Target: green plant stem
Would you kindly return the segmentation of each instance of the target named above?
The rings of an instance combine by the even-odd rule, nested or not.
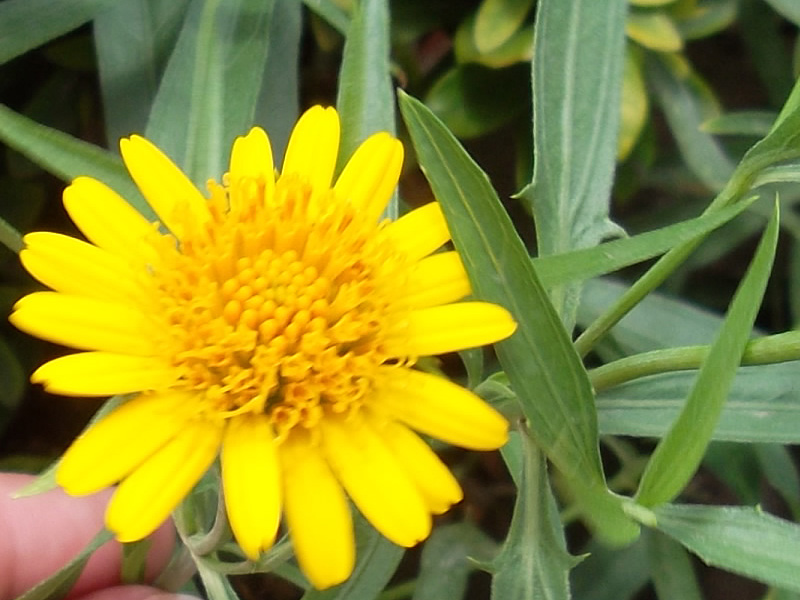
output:
[[[256,573],[273,571],[276,565],[284,563],[292,557],[293,553],[293,547],[286,537],[270,549],[268,553],[258,562],[249,561],[245,561],[233,563],[222,562],[215,559],[203,558],[206,564],[215,571],[227,575],[244,575]]]
[[[169,592],[178,592],[186,583],[198,571],[193,557],[186,546],[181,545],[180,548],[154,582],[154,586]]]
[[[639,354],[608,363],[589,372],[590,380],[596,392],[602,391],[631,380],[646,376],[660,373],[695,369],[699,368],[710,350],[710,346],[690,346],[653,351]],[[784,333],[758,338],[749,342],[742,357],[742,365],[770,364],[800,359],[800,331],[790,331]]]
[[[218,494],[218,498],[216,515],[214,523],[211,529],[201,537],[193,535],[190,539],[190,548],[193,555],[198,556],[205,556],[209,554],[219,547],[224,538],[228,535],[228,524],[223,495],[222,487],[220,486]]]

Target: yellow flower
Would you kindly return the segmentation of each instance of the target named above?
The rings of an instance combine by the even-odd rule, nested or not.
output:
[[[280,175],[276,176],[268,137],[259,127],[234,142],[228,173],[220,183],[209,181],[207,199],[167,157],[148,141],[135,135],[120,142],[125,166],[160,220],[160,226],[147,221],[104,183],[80,176],[63,192],[66,209],[89,242],[49,232],[27,234],[21,260],[30,273],[51,289],[21,298],[10,319],[19,329],[83,351],[44,363],[31,377],[52,392],[69,395],[136,394],[74,441],[57,468],[57,482],[69,493],[82,496],[121,481],[107,509],[106,524],[122,542],[141,539],[154,530],[180,502],[219,455],[226,508],[233,533],[246,556],[255,559],[273,543],[283,514],[300,566],[314,586],[322,589],[345,580],[353,570],[355,549],[347,495],[379,532],[398,545],[413,546],[429,534],[432,514],[443,513],[463,496],[456,479],[413,430],[471,449],[495,449],[507,440],[507,421],[475,395],[445,379],[413,368],[418,357],[483,345],[508,337],[516,327],[507,310],[487,302],[459,301],[471,292],[467,276],[455,251],[437,251],[450,237],[439,205],[433,202],[392,222],[379,218],[396,186],[403,157],[402,144],[386,133],[374,134],[358,148],[332,186],[339,141],[339,119],[335,110],[315,106],[303,115],[293,131]]]

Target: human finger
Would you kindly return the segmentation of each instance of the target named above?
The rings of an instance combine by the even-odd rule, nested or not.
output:
[[[80,498],[70,497],[60,490],[53,490],[39,495],[14,499],[11,495],[34,479],[29,475],[0,473],[0,600],[4,600],[15,597],[56,572],[78,554],[91,540],[103,526],[103,514],[110,495],[108,490]],[[121,545],[114,541],[105,544],[92,555],[70,594],[71,598],[120,583]],[[149,579],[156,575],[167,562],[174,543],[174,533],[170,525],[164,525],[150,537],[152,545],[148,554],[146,574]]]
[[[117,586],[96,591],[84,596],[76,600],[198,600],[196,597],[187,595],[170,593],[147,586],[135,585]]]

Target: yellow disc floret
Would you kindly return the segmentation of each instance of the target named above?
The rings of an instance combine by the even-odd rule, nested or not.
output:
[[[185,228],[179,242],[172,236],[161,237],[160,264],[152,270],[154,316],[164,320],[158,349],[181,374],[176,386],[199,392],[202,411],[225,418],[248,412],[268,414],[279,437],[297,425],[312,430],[326,412],[343,413],[356,410],[371,391],[377,368],[390,358],[383,345],[388,322],[402,319],[403,256],[382,232],[385,225],[362,219],[349,202],[334,197],[334,190],[317,196],[300,176],[280,177],[273,188],[254,178],[243,178],[221,185],[210,181],[209,221]]]

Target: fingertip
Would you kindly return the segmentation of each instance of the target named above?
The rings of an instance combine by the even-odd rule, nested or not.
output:
[[[169,593],[152,587],[139,585],[131,585],[129,586],[117,586],[95,591],[83,597],[77,600],[198,600],[195,596]]]
[[[0,600],[16,597],[56,572],[81,552],[103,527],[103,515],[112,490],[104,490],[92,495],[78,498],[69,496],[59,489],[30,497],[12,498],[11,494],[31,482],[33,476],[18,474],[0,473],[0,576]],[[93,553],[81,575],[70,593],[70,598],[120,583],[121,545],[113,541],[103,545]],[[174,533],[171,523],[167,523],[152,535],[145,573],[149,580],[155,577],[167,563],[174,544]]]

